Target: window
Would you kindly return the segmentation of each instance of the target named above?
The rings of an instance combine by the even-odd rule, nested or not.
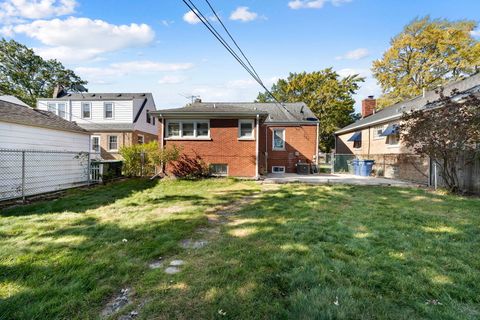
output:
[[[81,106],[82,112],[82,118],[89,119],[91,118],[91,104],[87,102],[82,102]]]
[[[254,120],[239,120],[239,138],[242,139],[253,139],[253,132],[254,124]]]
[[[137,134],[137,144],[144,144],[144,136],[139,134],[138,136]]]
[[[197,137],[208,137],[209,135],[209,123],[207,122],[198,122],[196,123],[197,131]]]
[[[379,126],[377,126],[373,128],[373,138],[376,139],[382,139],[383,137],[382,135],[385,129],[385,126],[383,125]]]
[[[58,105],[57,103],[58,116],[63,117],[61,118],[66,118],[65,105],[64,103],[59,103]]]
[[[178,122],[168,122],[167,127],[167,137],[179,137],[180,135],[180,123]]]
[[[285,129],[274,129],[273,132],[273,141],[272,150],[285,150]]]
[[[361,149],[362,147],[362,141],[360,140],[355,140],[353,144],[353,148],[356,149]]]
[[[118,150],[118,137],[116,136],[108,136],[108,147],[109,151],[114,151]]]
[[[105,102],[104,105],[104,118],[107,119],[113,119],[114,115],[114,107],[113,103],[109,102]]]
[[[56,114],[57,114],[56,109],[57,111],[56,104],[54,103],[48,103],[48,111],[53,113]]]
[[[387,140],[386,143],[391,146],[395,146],[399,144],[400,138],[400,134],[396,133],[397,134],[392,134],[387,136]]]
[[[181,121],[171,120],[172,121],[167,121],[166,126],[167,130],[166,135],[167,138],[209,138],[209,120],[198,121],[190,120]]]
[[[155,125],[156,118],[154,116],[152,119],[152,124]]]
[[[272,166],[272,173],[285,173],[285,166]]]
[[[227,176],[228,174],[228,165],[226,164],[211,164],[210,167],[210,173],[215,176]]]
[[[193,122],[183,122],[182,125],[182,137],[194,137],[195,135],[195,123]]]
[[[100,136],[92,136],[91,139],[91,148],[93,152],[100,152]]]
[[[151,123],[151,116],[148,111],[147,109],[146,116],[146,121],[147,123]]]

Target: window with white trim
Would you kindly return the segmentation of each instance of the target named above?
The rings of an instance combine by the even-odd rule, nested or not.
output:
[[[144,144],[144,136],[139,134],[137,136],[137,144]]]
[[[66,107],[65,103],[59,103],[57,104],[58,116],[59,116],[63,118],[66,118]]]
[[[91,148],[93,152],[100,152],[100,136],[92,136],[91,139]]]
[[[166,123],[166,138],[183,138],[187,139],[204,138],[208,138],[210,135],[209,128],[210,124],[208,120],[168,120]]]
[[[376,139],[381,139],[383,138],[382,133],[384,132],[385,128],[384,124],[379,126],[375,126],[373,129],[373,138]]]
[[[253,139],[254,135],[253,130],[254,132],[254,120],[250,119],[246,120],[239,120],[239,122],[238,135],[239,139]]]
[[[228,165],[226,164],[211,164],[210,167],[210,173],[215,176],[227,176],[228,174]]]
[[[64,102],[56,102],[58,103],[53,102],[49,102],[48,104],[47,102],[47,107],[48,111],[53,113],[65,119],[67,118],[66,105]]]
[[[90,119],[91,117],[91,103],[89,102],[82,102],[81,104],[82,118],[86,119]]]
[[[272,173],[285,173],[285,166],[272,166]]]
[[[273,150],[285,150],[285,129],[273,129],[272,149]]]
[[[400,134],[398,133],[394,134],[392,134],[387,136],[386,144],[388,144],[390,146],[397,146],[399,144],[400,138]]]
[[[116,136],[108,136],[108,147],[109,151],[117,151],[118,149],[118,137]]]
[[[114,117],[114,104],[111,102],[105,102],[104,105],[104,118],[107,119],[113,119]]]
[[[48,111],[53,113],[56,114],[57,114],[57,110],[56,103],[48,103],[47,105]]]

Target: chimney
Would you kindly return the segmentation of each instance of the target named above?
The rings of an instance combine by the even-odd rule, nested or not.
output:
[[[53,96],[51,97],[56,98],[58,98],[64,95],[65,93],[63,86],[62,86],[58,84],[54,87]]]
[[[362,108],[361,113],[363,118],[365,118],[375,113],[376,103],[376,98],[375,100],[373,95],[372,95],[362,101]]]

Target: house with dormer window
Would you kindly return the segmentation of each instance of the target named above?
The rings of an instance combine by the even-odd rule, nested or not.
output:
[[[37,100],[37,109],[51,112],[62,118],[75,123],[92,134],[91,139],[91,151],[101,153],[102,159],[120,159],[119,150],[122,146],[129,146],[135,144],[141,144],[157,140],[158,122],[150,113],[156,110],[155,102],[151,93],[68,93],[62,91],[53,98],[42,98]]]

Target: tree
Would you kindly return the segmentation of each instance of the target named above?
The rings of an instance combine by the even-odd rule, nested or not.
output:
[[[320,121],[319,146],[323,151],[329,152],[334,146],[333,132],[353,122],[357,116],[354,112],[354,102],[353,95],[359,88],[359,83],[365,80],[357,75],[353,75],[342,78],[331,67],[323,70],[310,73],[290,73],[287,79],[279,79],[276,84],[272,85],[271,91],[277,100],[283,102],[305,102]],[[258,94],[256,102],[270,102],[275,101],[267,92]]]
[[[373,62],[372,72],[382,88],[383,95],[378,102],[379,107],[384,107],[392,104],[421,94],[423,89],[433,89],[445,83],[477,72],[480,64],[480,43],[473,38],[470,32],[476,28],[476,22],[465,20],[452,22],[447,20],[439,19],[432,20],[429,16],[414,20],[404,28],[402,32],[391,40],[391,47],[384,53],[382,58]]]
[[[33,50],[13,40],[8,41],[4,39],[0,39],[0,94],[13,95],[17,97],[33,107],[35,107],[37,98],[51,97],[55,86],[60,85],[75,92],[75,86],[88,84],[71,70],[67,69],[57,60],[46,60],[35,54]]]
[[[478,155],[480,151],[480,100],[474,95],[470,95],[460,101],[453,100],[450,96],[446,97],[441,93],[441,98],[425,110],[418,110],[403,114],[400,128],[401,136],[407,147],[412,148],[416,154],[428,157],[436,162],[439,173],[443,179],[448,190],[452,192],[459,192],[459,182],[457,172],[461,157],[467,163],[471,163]]]

